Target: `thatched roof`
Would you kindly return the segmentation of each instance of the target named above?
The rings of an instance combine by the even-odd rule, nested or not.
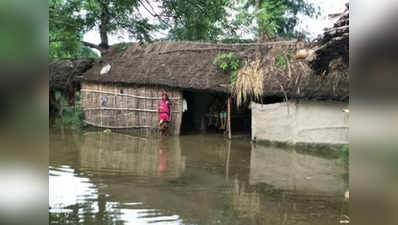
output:
[[[346,8],[343,12],[329,15],[330,18],[338,18],[332,28],[325,28],[324,33],[321,37],[316,40],[316,46],[315,50],[317,55],[316,59],[311,62],[312,68],[318,73],[332,73],[336,70],[344,71],[344,70],[348,71],[349,59],[349,3],[346,3]]]
[[[94,60],[92,59],[60,59],[58,60],[54,60],[49,63],[49,85],[50,89],[64,90],[71,85],[75,81],[76,81],[78,76],[83,75],[81,74],[85,72],[92,67]]]
[[[161,42],[159,43],[148,44],[142,45],[133,43],[125,46],[121,45],[113,46],[96,65],[84,75],[84,80],[91,81],[111,83],[144,84],[165,86],[186,89],[227,92],[226,88],[229,83],[229,76],[219,70],[213,64],[213,60],[218,54],[227,52],[246,53],[256,50],[252,47],[244,45],[224,45],[208,43],[192,42]],[[100,75],[101,69],[108,64],[112,65],[109,73]]]
[[[163,42],[143,45],[135,44],[121,44],[111,47],[103,57],[95,63],[93,67],[84,74],[82,80],[93,82],[164,86],[184,89],[223,92],[230,92],[230,76],[217,68],[213,63],[215,57],[221,53],[234,52],[240,56],[248,62],[254,61],[256,57],[256,50],[259,49],[261,53],[260,57],[264,68],[264,95],[285,96],[292,98],[343,99],[348,96],[348,77],[323,77],[314,75],[313,71],[305,61],[295,59],[294,55],[296,51],[296,41],[283,41],[258,44],[221,44],[198,42]],[[281,66],[276,65],[277,58],[282,56],[287,59],[287,65]],[[109,64],[111,68],[108,73],[100,74],[101,70]]]

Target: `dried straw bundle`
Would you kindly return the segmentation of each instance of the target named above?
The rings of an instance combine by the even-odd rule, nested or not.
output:
[[[238,108],[243,102],[246,102],[251,99],[256,100],[260,99],[264,92],[264,70],[261,62],[258,58],[254,61],[250,62],[246,62],[246,64],[238,71],[237,78],[236,82],[232,86],[232,92],[235,97]]]

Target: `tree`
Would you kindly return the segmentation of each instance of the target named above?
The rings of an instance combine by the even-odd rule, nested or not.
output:
[[[232,23],[235,25],[235,29],[239,29],[243,26],[249,26],[256,22],[256,26],[254,30],[259,41],[267,39],[269,40],[274,37],[294,37],[298,35],[294,30],[295,27],[298,21],[297,14],[302,13],[308,16],[316,16],[319,14],[319,10],[314,5],[303,0],[236,0],[234,9],[238,12],[237,15]]]
[[[50,59],[63,58],[99,58],[99,55],[90,48],[82,44],[80,41],[82,39],[82,35],[72,36],[69,32],[65,32],[61,30],[56,31],[50,31],[50,40],[63,40],[61,41],[50,41],[49,46],[49,55]]]
[[[122,31],[127,32],[131,38],[135,38],[139,41],[150,41],[150,37],[149,32],[155,29],[155,26],[150,24],[147,19],[142,16],[139,11],[140,0],[49,0],[50,46],[60,47],[60,44],[52,44],[57,42],[62,44],[63,48],[75,51],[79,45],[83,45],[87,47],[94,48],[102,52],[109,48],[108,35]],[[82,37],[84,33],[97,27],[100,34],[101,42],[99,45],[82,41]]]
[[[163,0],[161,8],[162,10],[162,14],[167,22],[171,27],[168,34],[168,39],[175,40],[217,40],[222,33],[223,35],[222,24],[226,23],[226,19],[228,15],[225,8],[230,5],[228,0]]]

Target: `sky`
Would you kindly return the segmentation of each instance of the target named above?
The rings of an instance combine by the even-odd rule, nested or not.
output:
[[[304,30],[309,32],[312,39],[323,33],[323,29],[327,27],[332,27],[334,23],[335,23],[337,19],[328,19],[328,15],[330,14],[343,12],[345,9],[345,4],[349,0],[307,0],[307,2],[310,2],[320,7],[321,14],[319,18],[311,18],[307,16],[300,14],[298,16],[300,21],[296,29],[299,30]]]
[[[312,39],[323,33],[323,29],[327,27],[332,27],[336,19],[328,19],[328,14],[337,13],[344,11],[345,5],[349,0],[308,0],[306,1],[316,5],[320,7],[321,14],[319,18],[312,18],[305,16],[301,14],[298,15],[299,23],[296,28],[299,31],[305,30],[305,31],[309,32],[309,37]],[[98,30],[94,29],[84,34],[84,41],[96,44],[100,44],[100,38]],[[111,45],[122,42],[133,42],[134,40],[129,38],[127,34],[121,34],[117,35],[109,35],[109,44]],[[166,36],[164,33],[158,33],[154,34],[157,38]],[[143,16],[153,19],[149,14],[145,14],[143,9]],[[152,7],[153,6],[156,12],[156,3],[153,3]]]

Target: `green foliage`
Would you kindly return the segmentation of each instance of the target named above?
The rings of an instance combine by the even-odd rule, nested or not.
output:
[[[240,68],[241,64],[241,60],[239,56],[233,53],[223,53],[216,56],[213,62],[213,64],[219,66],[219,68],[223,70],[224,71],[234,71]]]
[[[235,83],[235,82],[237,79],[237,72],[236,71],[232,71],[230,77],[230,79],[231,83]]]
[[[278,28],[280,28],[277,22],[283,15],[286,10],[286,6],[281,2],[272,2],[264,1],[261,6],[261,8],[256,11],[254,15],[255,15],[257,21],[258,27],[258,32],[266,34],[271,37],[276,36],[276,35]]]
[[[70,107],[65,109],[63,114],[63,118],[64,126],[65,126],[72,129],[79,130],[83,129],[85,125],[84,124],[83,122],[84,118],[84,112],[81,106],[79,105],[78,105],[74,107]]]
[[[338,162],[342,163],[346,165],[350,164],[349,163],[349,155],[350,149],[349,145],[345,145],[339,149],[339,155]]]
[[[217,41],[224,39],[228,42],[240,42],[242,34],[238,35],[237,31],[255,34],[259,38],[280,36],[296,36],[294,29],[297,23],[297,14],[301,13],[310,16],[318,15],[313,5],[304,0],[236,0],[232,1],[226,0],[162,0],[157,10],[152,1],[130,0],[49,0],[49,50],[50,58],[98,58],[99,56],[89,48],[96,48],[102,51],[108,47],[108,34],[128,34],[131,38],[140,42],[147,41],[152,41],[151,32],[160,30],[167,31],[167,40],[194,40]],[[96,28],[100,33],[101,41],[100,45],[95,45],[83,42],[83,34]],[[148,19],[141,15],[150,14],[155,21],[150,23]],[[257,25],[253,29],[253,23]]]
[[[73,59],[84,58],[91,58],[95,59],[99,58],[99,56],[96,52],[89,48],[76,41],[71,41],[70,43],[66,42],[53,42],[49,44],[49,58],[52,59],[64,59],[69,58]]]
[[[229,72],[230,74],[230,78],[231,84],[235,82],[237,78],[237,73],[236,71],[241,67],[242,63],[241,58],[237,55],[233,53],[224,53],[217,55],[214,60],[213,63],[215,65],[220,69],[225,72]]]
[[[162,14],[166,16],[165,20],[172,24],[171,28],[168,32],[168,39],[173,40],[218,40],[219,36],[223,34],[222,24],[228,23],[226,19],[228,15],[225,8],[230,4],[228,0],[203,0],[199,1],[193,0],[162,0]]]
[[[127,33],[130,37],[140,41],[150,41],[151,39],[149,32],[156,29],[156,26],[150,24],[146,18],[143,18],[139,12],[140,0],[134,0],[49,0],[49,23],[50,45],[50,57],[54,58],[65,57],[79,57],[82,55],[94,57],[94,55],[85,48],[82,47],[82,43],[83,34],[95,28],[99,28],[101,39],[101,44],[96,47],[100,49],[108,47],[108,39],[107,35],[112,34],[116,34],[122,32]]]
[[[275,64],[278,66],[284,67],[287,66],[287,60],[285,56],[281,55],[277,56],[276,59]]]
[[[269,38],[276,37],[292,37],[297,36],[297,32],[294,29],[298,21],[297,14],[300,13],[307,16],[314,17],[319,15],[320,10],[312,4],[304,0],[281,0],[277,1],[271,0],[238,0],[236,6],[232,8],[238,12],[231,24],[232,34],[236,30],[242,28],[249,27],[256,22],[256,26],[252,29],[247,30],[247,32],[254,33],[259,38],[264,38],[264,36],[268,36]]]
[[[55,94],[55,98],[57,106],[57,108],[61,110],[60,114],[58,116],[57,120],[59,124],[57,125],[71,129],[77,130],[81,130],[86,126],[83,122],[84,118],[84,112],[80,104],[76,104],[75,106],[67,106],[67,101],[65,97],[63,96],[61,92],[57,91]],[[79,93],[76,93],[76,102],[79,97]]]
[[[64,97],[60,91],[56,91],[55,93],[55,97],[56,103],[58,106],[67,104],[67,101],[65,97]]]

